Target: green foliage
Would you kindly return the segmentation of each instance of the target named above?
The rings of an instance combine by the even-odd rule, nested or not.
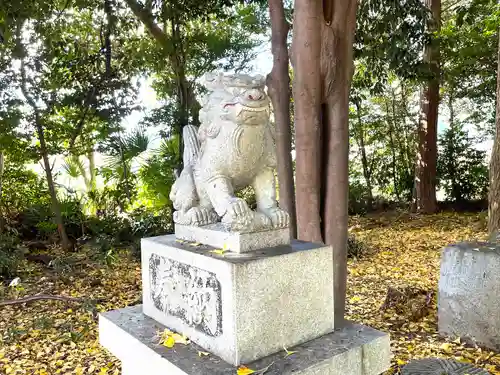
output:
[[[369,91],[363,89],[364,96],[351,96],[350,119],[351,160],[353,164],[350,173],[352,177],[351,187],[357,196],[350,199],[358,205],[363,202],[367,202],[367,209],[371,199],[377,193],[387,200],[407,201],[411,199],[413,184],[416,137],[418,114],[415,109],[418,103],[417,86],[411,82],[398,79],[391,74],[383,91],[376,95],[370,95]]]
[[[352,258],[357,259],[361,258],[366,255],[367,255],[369,249],[366,243],[364,242],[358,238],[353,234],[349,234],[347,244],[347,254],[348,258]]]
[[[8,279],[13,277],[17,275],[18,269],[21,259],[21,254],[18,247],[19,243],[18,237],[13,235],[7,234],[0,234],[0,281],[3,279]]]
[[[243,189],[237,192],[236,191],[236,196],[245,200],[251,209],[256,209],[257,206],[255,193],[252,187],[248,187]]]
[[[445,131],[439,140],[440,151],[438,159],[438,173],[439,185],[444,189],[448,199],[458,202],[483,199],[487,198],[488,182],[488,167],[485,161],[485,151],[474,148],[474,141],[462,127],[454,126]]]
[[[356,214],[361,215],[366,214],[370,209],[368,201],[368,197],[367,188],[359,179],[354,181],[350,181],[349,187],[348,210],[349,214],[352,215]]]
[[[152,155],[148,158],[147,162],[142,165],[139,171],[140,178],[143,184],[143,198],[147,198],[151,205],[152,210],[171,205],[169,197],[170,191],[172,186],[175,181],[174,169],[178,166],[180,161],[179,148],[179,138],[176,134],[167,139],[163,139],[158,149],[153,151]]]
[[[7,159],[3,175],[2,192],[0,199],[0,211],[8,222],[15,219],[19,213],[23,211],[30,205],[48,205],[50,200],[46,183],[38,174],[28,169],[22,164],[15,162],[11,162]]]
[[[498,29],[500,25],[500,8],[497,2],[492,0],[474,0],[458,7],[455,12],[449,15],[443,25],[439,36],[441,45],[443,87],[446,91],[451,93],[454,99],[461,99],[466,102],[467,108],[464,112],[466,120],[488,135],[494,134],[496,78],[498,41]]]
[[[423,64],[421,52],[428,38],[425,29],[425,23],[429,16],[429,12],[420,0],[393,1],[389,2],[382,0],[365,0],[360,2],[357,15],[354,54],[356,68],[353,83],[353,96],[361,95],[358,90],[368,90],[373,93],[381,93],[389,77],[387,73],[392,72],[404,79],[415,79],[424,77],[428,71],[427,67]]]

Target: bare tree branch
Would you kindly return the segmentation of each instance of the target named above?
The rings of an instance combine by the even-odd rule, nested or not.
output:
[[[39,300],[55,300],[69,302],[76,302],[80,303],[85,302],[81,299],[72,297],[63,296],[49,295],[35,295],[13,300],[0,301],[0,307],[5,306],[21,304],[26,303],[30,303]]]
[[[134,0],[125,0],[129,7],[135,15],[144,25],[148,30],[153,37],[158,41],[163,48],[170,52],[172,51],[172,46],[168,37],[166,33],[155,23],[154,18],[150,10],[141,5],[138,1]]]

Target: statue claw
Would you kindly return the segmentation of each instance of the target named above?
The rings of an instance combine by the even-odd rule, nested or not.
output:
[[[218,222],[218,216],[213,209],[209,209],[204,207],[193,207],[184,213],[178,211],[174,213],[174,222],[184,225],[202,226],[207,225]]]
[[[228,225],[232,230],[236,231],[243,230],[247,230],[253,226],[254,216],[253,211],[249,208],[247,204],[243,199],[239,198],[233,198],[229,203],[227,210],[222,219],[222,223]]]
[[[270,220],[271,220],[273,229],[274,228],[285,228],[289,227],[289,214],[285,211],[279,208],[275,208],[275,209],[270,210],[265,213]]]

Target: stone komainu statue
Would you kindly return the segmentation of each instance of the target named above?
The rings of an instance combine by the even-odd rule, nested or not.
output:
[[[184,127],[183,136],[185,146],[183,158],[184,168],[172,188],[170,195],[175,211],[174,220],[177,224],[200,226],[222,221],[232,231],[250,231],[269,228],[283,228],[289,225],[289,215],[277,206],[274,172],[276,165],[276,156],[274,134],[270,121],[269,99],[264,90],[266,82],[262,76],[207,74],[203,83],[210,93],[205,97],[200,114],[201,127],[197,128],[190,125]],[[257,211],[252,211],[243,199],[235,197],[234,192],[251,185],[256,193]]]

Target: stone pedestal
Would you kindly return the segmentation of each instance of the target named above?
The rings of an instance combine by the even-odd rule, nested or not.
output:
[[[123,361],[124,375],[186,374],[190,375],[235,374],[238,366],[243,364],[256,370],[270,366],[265,374],[324,375],[378,375],[390,367],[390,348],[388,335],[361,325],[349,324],[339,330],[334,327],[333,254],[332,247],[299,241],[275,246],[276,241],[286,241],[288,233],[282,233],[273,238],[268,234],[256,233],[252,235],[228,234],[238,240],[231,246],[243,252],[221,251],[221,246],[209,246],[228,240],[228,235],[209,228],[195,228],[190,236],[186,228],[177,227],[180,234],[143,239],[141,245],[142,259],[143,305],[102,313],[99,325],[101,343]],[[158,334],[166,328],[187,336],[191,341],[189,345],[177,344],[171,350],[160,345]],[[283,348],[297,352],[288,357]],[[210,352],[210,356],[199,356],[199,351]],[[260,249],[249,250],[259,243]]]
[[[142,240],[143,312],[168,327],[187,336],[193,341],[232,364],[239,365],[315,338],[334,330],[333,303],[333,255],[331,247],[296,241],[288,246],[265,248],[259,251],[240,254],[228,252],[217,254],[214,247],[180,243],[171,235]]]
[[[461,243],[445,248],[442,253],[438,297],[438,326],[440,334],[467,339],[471,339],[477,343],[496,350],[500,350],[500,300],[498,296],[500,292],[500,248],[495,243]]]
[[[177,344],[171,350],[158,344],[157,332],[163,331],[165,327],[142,313],[142,305],[107,312],[99,316],[99,333],[101,344],[122,360],[122,375],[235,375],[238,368],[213,355],[201,356],[197,353],[206,349],[192,343],[188,345]],[[388,335],[365,326],[349,323],[344,327],[295,347],[286,348],[296,353],[287,356],[284,350],[245,365],[251,369],[258,370],[269,367],[264,375],[372,375],[381,374],[389,368],[391,355]],[[260,342],[254,342],[255,347],[259,347]]]
[[[221,223],[218,223],[200,227],[197,227],[175,224],[175,235],[177,239],[198,242],[221,249],[226,249],[238,253],[243,253],[255,250],[283,245],[289,245],[291,242],[289,228],[270,229],[252,233],[242,232],[236,232],[230,231]]]

